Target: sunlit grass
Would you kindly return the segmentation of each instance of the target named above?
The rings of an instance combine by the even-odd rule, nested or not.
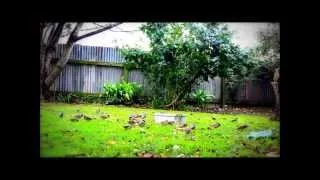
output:
[[[266,139],[250,140],[246,137],[250,131],[271,129],[279,131],[279,122],[275,121],[269,121],[267,116],[249,115],[243,115],[219,114],[178,111],[186,116],[187,124],[196,124],[196,129],[190,134],[186,135],[184,132],[176,131],[174,125],[161,125],[154,123],[153,116],[153,112],[169,112],[164,110],[133,108],[123,106],[89,105],[85,104],[77,105],[73,104],[51,103],[41,103],[41,124],[40,128],[41,146],[41,157],[60,157],[75,156],[98,157],[137,157],[137,153],[143,151],[160,155],[163,157],[175,157],[182,154],[188,157],[230,157],[264,157],[267,152],[272,149],[279,151],[281,146],[279,144],[280,138],[277,132],[273,138]],[[127,123],[129,115],[136,113],[147,113],[146,124],[144,127],[135,127],[127,130],[122,127]],[[76,112],[77,107],[82,112],[98,118],[90,121],[82,119],[78,122],[72,122],[68,119]],[[111,115],[110,119],[104,120],[100,119],[96,114],[98,108],[102,111]],[[222,125],[214,130],[209,130],[207,126],[218,121]],[[247,124],[249,127],[240,131],[236,128],[243,124]],[[64,112],[64,118],[59,118],[59,112]],[[235,117],[239,117],[236,122],[231,122]],[[180,148],[174,149],[175,144]],[[212,120],[213,116],[217,120]]]

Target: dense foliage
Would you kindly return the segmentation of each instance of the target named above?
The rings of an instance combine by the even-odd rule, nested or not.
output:
[[[129,103],[133,102],[133,99],[138,96],[141,91],[141,86],[135,83],[130,83],[123,81],[120,82],[115,84],[109,83],[107,83],[103,86],[104,90],[104,95],[108,104],[123,103]]]
[[[200,89],[196,90],[194,93],[190,94],[192,95],[192,99],[196,102],[198,107],[202,107],[203,108],[206,104],[208,100],[207,94],[206,94],[204,90]]]
[[[259,43],[258,47],[250,51],[250,58],[256,63],[253,75],[253,77],[257,78],[262,80],[271,81],[274,75],[275,69],[280,68],[280,28],[278,24],[269,24],[269,25],[265,30],[261,31],[258,33]]]
[[[221,27],[215,23],[148,23],[140,29],[146,33],[150,40],[151,52],[145,52],[138,49],[124,49],[123,53],[126,59],[127,63],[140,68],[148,79],[152,88],[153,96],[153,104],[159,106],[166,105],[168,107],[178,105],[191,91],[193,86],[197,83],[199,79],[204,80],[208,80],[208,76],[212,77],[217,76],[228,78],[235,76],[244,76],[247,72],[246,54],[240,50],[240,48],[231,42],[231,34],[226,27]]]

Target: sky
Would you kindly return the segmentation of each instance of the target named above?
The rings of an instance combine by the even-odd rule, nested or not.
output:
[[[144,23],[123,23],[110,31],[106,31],[90,37],[81,40],[76,43],[77,44],[92,46],[118,47],[122,47],[129,44],[129,47],[133,47],[137,46],[145,50],[149,50],[149,41],[145,34],[139,31],[139,27]],[[234,32],[233,42],[237,44],[242,48],[251,48],[257,45],[258,42],[257,37],[257,33],[258,31],[267,27],[267,23],[224,23],[227,24],[229,29]],[[136,30],[132,32],[113,32],[115,31],[119,31],[122,30],[129,31]],[[60,42],[64,43],[65,39]]]

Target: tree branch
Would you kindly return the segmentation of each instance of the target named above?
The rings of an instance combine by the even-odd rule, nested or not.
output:
[[[79,32],[81,27],[82,27],[83,23],[77,23],[75,27],[71,33],[67,42],[67,44],[71,44],[77,41],[78,33]]]
[[[55,47],[58,42],[58,41],[63,30],[64,24],[66,23],[59,23],[53,34],[53,35],[50,40],[49,43],[49,47]]]
[[[75,41],[73,42],[78,41],[84,38],[97,34],[112,28],[119,25],[120,24],[122,23],[114,23],[116,24],[112,24],[105,27],[89,33],[85,34],[81,36],[76,37],[74,40]]]

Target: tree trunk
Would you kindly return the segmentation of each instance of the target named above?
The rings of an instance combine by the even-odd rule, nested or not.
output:
[[[59,75],[67,63],[69,59],[75,39],[77,38],[79,31],[82,25],[82,23],[78,23],[72,32],[70,36],[66,45],[66,47],[62,55],[56,64],[52,67],[51,62],[51,60],[53,56],[54,50],[58,42],[58,38],[60,37],[62,30],[62,25],[59,24],[57,27],[60,28],[56,30],[56,31],[53,35],[49,37],[50,42],[46,43],[49,46],[42,45],[45,47],[41,47],[40,52],[41,70],[41,78],[40,83],[41,81],[40,93],[41,91],[40,98],[50,99],[49,98],[49,91],[50,87],[54,82],[55,80]]]
[[[278,120],[280,119],[280,95],[278,87],[278,82],[271,82],[271,86],[272,85],[275,96],[275,103],[274,114],[274,118]]]
[[[272,85],[275,96],[275,102],[274,115],[274,119],[279,120],[280,118],[280,96],[279,85],[278,81],[280,77],[279,70],[281,69],[277,68],[275,71],[274,75],[273,82],[271,82],[271,86]]]
[[[102,32],[112,28],[122,23],[117,23],[109,25],[99,29],[80,36],[78,36],[81,27],[82,27],[83,23],[77,23],[73,29],[70,35],[66,44],[66,47],[62,56],[53,66],[51,62],[53,56],[55,52],[55,49],[62,34],[65,23],[40,23],[40,99],[49,99],[49,89],[61,72],[66,65],[69,59],[74,43],[79,40]]]
[[[190,80],[187,84],[186,82],[185,86],[182,89],[182,90],[174,99],[170,104],[163,106],[166,107],[170,107],[177,104],[181,99],[191,88],[195,81],[199,76],[200,71],[191,79]]]
[[[66,49],[64,49],[64,52],[62,56],[59,60],[54,66],[46,78],[45,81],[46,86],[51,86],[57,77],[58,77],[62,70],[66,65],[68,61],[72,50],[73,44],[74,43],[67,43],[66,45]]]
[[[220,108],[224,108],[225,104],[225,78],[223,77],[221,77],[221,82],[220,89],[221,87],[220,98]]]

